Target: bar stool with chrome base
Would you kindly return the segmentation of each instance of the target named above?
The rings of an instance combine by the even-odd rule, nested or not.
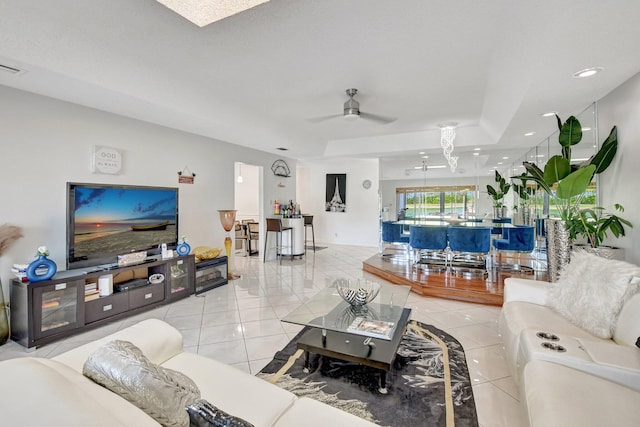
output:
[[[414,266],[421,267],[429,272],[438,272],[444,270],[447,265],[447,255],[445,251],[447,244],[447,226],[428,226],[412,225],[410,228],[410,247],[415,252],[414,261]]]
[[[381,256],[387,259],[399,258],[410,259],[410,248],[409,244],[410,238],[409,234],[403,232],[403,225],[392,221],[383,221],[381,225],[381,239],[383,243],[389,243],[390,247],[382,248]]]
[[[472,227],[462,226],[449,226],[448,233],[449,246],[452,252],[451,264],[451,268],[454,273],[465,278],[483,278],[488,275],[487,266],[488,257],[491,247],[491,227],[477,226]]]
[[[522,265],[521,255],[527,253],[533,252],[535,245],[535,230],[534,226],[518,225],[512,228],[505,228],[503,231],[503,239],[494,239],[492,243],[493,247],[497,250],[497,261],[496,266],[498,271],[505,273],[510,273],[533,274],[534,268]],[[512,252],[516,254],[517,259],[517,263],[503,263],[503,257],[506,252]]]
[[[277,256],[282,264],[282,233],[286,231],[290,231],[290,239],[291,259],[293,260],[293,227],[283,227],[281,219],[277,218],[267,218],[266,220],[265,241],[263,258],[263,262],[266,262],[267,245],[268,237],[269,232],[276,232],[276,246]]]
[[[305,231],[305,251],[306,253],[306,249],[307,245],[306,246],[307,238],[307,228],[310,227],[311,229],[312,234],[313,250],[315,253],[316,249],[315,240],[315,236],[313,224],[313,215],[303,215]]]

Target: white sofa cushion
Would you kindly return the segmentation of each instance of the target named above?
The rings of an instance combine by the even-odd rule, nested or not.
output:
[[[616,343],[631,346],[635,346],[636,342],[640,337],[640,293],[637,293],[628,300],[625,303],[619,314],[615,328],[613,338]]]
[[[371,427],[375,425],[370,422],[325,404],[309,398],[303,397],[296,401],[293,407],[282,415],[275,426],[278,427],[332,427],[336,426],[361,427]]]
[[[33,427],[50,426],[84,427],[89,426],[101,427],[130,426],[160,426],[155,421],[138,408],[106,389],[97,385],[87,378],[64,364],[49,359],[33,358],[19,358],[1,362],[2,379],[2,413],[1,424],[9,426]]]
[[[620,385],[567,367],[544,361],[534,360],[526,364],[524,371],[525,402],[531,427],[552,427],[595,427],[608,426],[625,427],[638,426],[640,418],[640,393]]]
[[[547,304],[571,322],[598,337],[607,339],[612,337],[618,315],[625,301],[639,290],[638,280],[633,279],[640,276],[640,267],[626,262],[606,259],[583,251],[573,252],[571,261],[561,273],[558,282],[548,292]]]
[[[76,348],[53,358],[73,368],[81,374],[84,364],[91,354],[104,344],[117,339],[134,343],[152,363],[160,364],[183,351],[183,338],[179,331],[168,324],[158,319],[147,319],[115,333]]]
[[[212,359],[206,358],[192,353],[184,352],[170,359],[162,364],[163,367],[182,372],[195,381],[200,390],[202,398],[229,414],[240,417],[257,427],[266,427],[274,425],[282,413],[291,407],[297,398],[294,394],[287,391],[256,377],[243,372],[236,368]],[[305,425],[306,420],[298,424]]]
[[[503,305],[499,319],[499,330],[511,372],[516,382],[519,377],[518,373],[518,369],[516,365],[520,346],[520,335],[523,330],[528,329],[538,332],[546,332],[596,340],[600,340],[581,328],[572,324],[559,314],[548,307],[533,303],[512,300]]]

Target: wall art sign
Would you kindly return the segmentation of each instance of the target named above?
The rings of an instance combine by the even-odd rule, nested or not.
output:
[[[346,212],[346,174],[326,174],[326,188],[325,207],[325,211],[330,212]]]
[[[117,149],[111,147],[101,146],[94,146],[92,153],[91,171],[94,173],[111,174],[117,174],[121,171],[123,157]]]

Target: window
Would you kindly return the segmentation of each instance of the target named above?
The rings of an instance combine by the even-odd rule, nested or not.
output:
[[[456,212],[459,216],[465,216],[476,213],[476,206],[475,188],[470,186],[426,186],[422,187],[416,187],[396,188],[396,202],[399,211],[405,210],[405,218],[425,218],[429,216],[440,215],[449,215]]]

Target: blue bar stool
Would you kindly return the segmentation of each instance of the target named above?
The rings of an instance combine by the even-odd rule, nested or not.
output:
[[[522,225],[518,225],[512,228],[505,228],[503,232],[503,238],[499,239],[494,239],[492,243],[497,252],[497,269],[502,272],[514,273],[533,274],[534,269],[530,267],[522,265],[520,256],[525,253],[532,253],[535,247],[535,227]],[[502,263],[502,258],[505,252],[513,252],[517,254],[518,262],[515,264]]]
[[[492,223],[497,225],[493,226],[490,234],[495,235],[503,235],[503,229],[502,224],[511,224],[513,219],[504,217],[505,218],[496,218],[492,219]]]
[[[403,252],[401,257],[409,259],[409,235],[403,232],[403,225],[392,221],[383,221],[381,227],[382,225],[382,242],[391,244],[391,247],[383,249],[382,256],[394,258],[398,256],[397,252],[398,250],[397,246],[401,246]],[[391,253],[385,253],[386,249],[390,249]]]
[[[447,238],[447,226],[424,226],[417,225],[410,226],[409,241],[410,246],[414,251],[414,265],[423,266],[429,271],[441,271],[445,269],[447,264],[447,259],[445,251],[448,243]]]
[[[491,227],[477,226],[479,227],[449,226],[448,233],[449,247],[452,252],[451,263],[451,267],[455,274],[467,278],[487,277],[488,273],[486,267],[489,253],[491,248]]]

